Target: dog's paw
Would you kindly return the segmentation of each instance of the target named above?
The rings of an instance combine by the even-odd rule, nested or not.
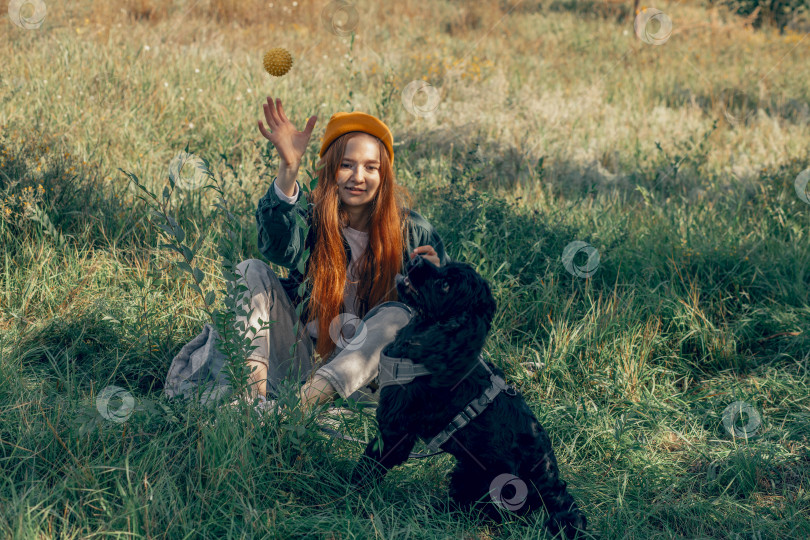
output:
[[[587,521],[583,513],[577,510],[572,511],[559,512],[552,515],[546,523],[546,527],[553,535],[557,535],[560,531],[564,531],[565,536],[570,539],[581,537],[580,532],[586,532]]]

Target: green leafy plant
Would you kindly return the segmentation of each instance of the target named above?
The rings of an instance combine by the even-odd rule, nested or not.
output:
[[[150,223],[161,231],[162,242],[159,246],[175,253],[177,257],[166,266],[154,274],[158,275],[171,266],[190,277],[189,285],[196,291],[202,301],[202,308],[208,316],[219,337],[217,347],[227,359],[224,368],[233,394],[243,395],[249,386],[250,371],[245,361],[257,347],[251,344],[257,332],[270,326],[273,321],[258,320],[259,328],[255,328],[246,323],[252,318],[253,309],[246,310],[245,305],[249,305],[248,290],[245,284],[239,280],[236,267],[239,261],[244,259],[240,241],[242,230],[239,218],[233,213],[225,192],[224,181],[220,172],[218,180],[211,171],[208,160],[201,158],[198,166],[208,183],[199,189],[213,189],[218,195],[214,204],[216,217],[221,220],[221,230],[217,232],[217,251],[220,261],[222,282],[219,289],[206,287],[206,275],[197,263],[197,256],[206,238],[206,234],[200,234],[193,243],[187,241],[187,235],[172,210],[172,196],[176,189],[179,179],[174,176],[182,170],[182,165],[169,173],[169,185],[164,187],[160,197],[150,191],[134,173],[120,169],[141,192],[138,198],[144,201],[150,213]],[[311,182],[301,189],[308,194],[318,184],[314,171],[306,170]],[[297,266],[300,273],[304,273],[310,250],[306,248]],[[296,212],[295,217],[302,229],[305,239],[309,231],[309,224]],[[293,331],[298,332],[303,305],[302,301],[296,308],[296,321]],[[225,166],[237,177],[239,173],[228,161],[227,154],[220,154]],[[307,197],[301,196],[297,204],[307,212]],[[297,291],[302,297],[308,280],[304,280]],[[202,384],[199,389],[199,398],[207,386]],[[218,296],[224,308],[217,307]],[[289,354],[295,354],[296,342]],[[188,156],[188,145],[184,152]]]
[[[219,195],[214,205],[222,222],[222,230],[218,236],[217,252],[220,256],[221,270],[223,281],[221,289],[204,289],[206,277],[195,259],[207,236],[201,233],[192,245],[187,245],[185,232],[172,212],[171,199],[178,182],[174,172],[169,173],[169,185],[164,187],[160,198],[150,191],[135,174],[120,169],[142,193],[137,197],[145,202],[150,212],[150,222],[162,232],[163,242],[161,247],[176,253],[180,257],[171,262],[174,267],[190,276],[190,285],[199,295],[203,304],[203,309],[209,317],[219,337],[217,347],[226,358],[225,368],[232,393],[241,395],[249,385],[249,371],[245,361],[256,348],[252,343],[252,339],[259,330],[269,327],[270,321],[259,320],[260,329],[250,327],[245,321],[250,320],[253,309],[247,312],[241,304],[248,287],[239,282],[236,266],[242,255],[239,242],[241,227],[239,220],[231,211],[224,189],[224,182],[220,173],[218,181],[211,172],[208,161],[202,158],[201,171],[210,182],[200,189],[212,189]],[[218,291],[225,309],[215,307]],[[227,163],[227,155],[221,154],[227,165],[236,176],[237,171]],[[236,320],[239,315],[245,318],[240,321]],[[200,392],[206,387],[200,386]],[[177,171],[182,170],[182,164]]]

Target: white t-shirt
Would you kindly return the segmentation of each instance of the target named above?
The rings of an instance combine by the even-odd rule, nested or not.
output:
[[[357,314],[357,310],[355,304],[356,298],[357,284],[349,282],[357,280],[355,272],[358,261],[368,246],[369,233],[356,230],[350,227],[345,227],[341,230],[351,249],[352,259],[349,263],[347,270],[347,281],[344,296],[344,308],[346,313]],[[295,191],[292,197],[288,197],[277,185],[274,180],[275,192],[280,200],[287,202],[291,204],[295,204],[299,194],[299,185],[296,180]],[[318,319],[316,318],[307,325],[307,329],[311,337],[318,338]]]

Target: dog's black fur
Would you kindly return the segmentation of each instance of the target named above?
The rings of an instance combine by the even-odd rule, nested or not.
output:
[[[377,416],[382,442],[376,451],[377,439],[371,441],[353,472],[352,483],[357,486],[378,482],[389,469],[406,461],[418,437],[429,440],[447,426],[451,419],[490,385],[490,376],[478,360],[496,310],[496,303],[487,282],[468,264],[453,262],[439,268],[419,255],[410,261],[406,270],[411,286],[398,279],[397,286],[400,299],[415,310],[416,314],[383,351],[388,356],[410,359],[427,367],[432,375],[418,377],[408,384],[387,386],[381,389]],[[481,414],[455,433],[442,448],[458,459],[450,480],[450,497],[463,508],[478,507],[497,521],[502,516],[493,502],[499,496],[510,510],[522,515],[544,506],[550,516],[546,525],[553,534],[562,529],[569,538],[586,527],[586,519],[559,477],[557,462],[548,436],[519,393],[514,396],[501,392]],[[492,485],[494,479],[505,472],[515,476],[511,490],[521,482],[529,489],[525,501],[520,505],[514,491],[507,493]],[[491,370],[503,378],[503,371],[488,363]]]

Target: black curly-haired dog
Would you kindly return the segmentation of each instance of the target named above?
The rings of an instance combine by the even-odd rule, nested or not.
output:
[[[463,408],[491,385],[490,373],[479,358],[496,310],[496,303],[487,282],[468,264],[454,261],[440,268],[418,255],[407,264],[407,277],[396,281],[400,300],[415,310],[415,314],[407,326],[398,331],[394,341],[383,349],[384,356],[409,359],[424,366],[430,373],[403,384],[391,384],[381,388],[377,416],[382,441],[372,440],[352,473],[352,483],[357,486],[378,482],[389,469],[406,461],[418,437],[427,442],[442,431]],[[586,519],[561,480],[549,437],[521,396],[510,388],[510,393],[502,392],[476,417],[452,435],[441,447],[458,460],[450,480],[450,497],[463,508],[478,507],[496,521],[501,517],[498,506],[523,515],[544,506],[550,516],[546,525],[554,535],[562,529],[569,538],[586,529]],[[503,372],[488,362],[489,370],[502,378]]]

